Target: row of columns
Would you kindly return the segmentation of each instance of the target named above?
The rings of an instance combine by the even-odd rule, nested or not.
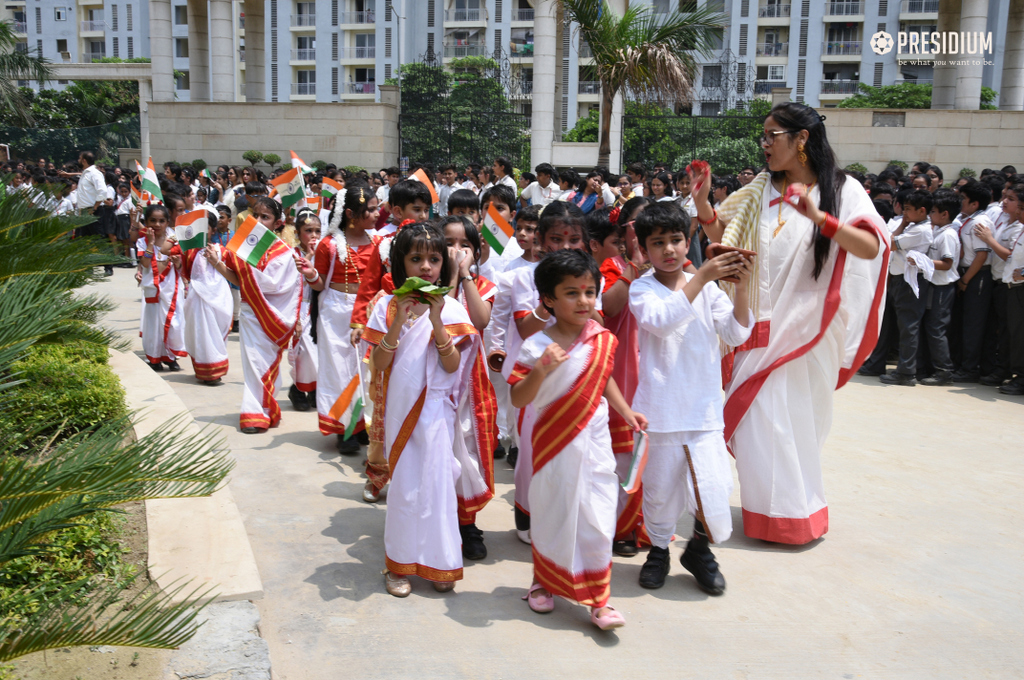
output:
[[[190,100],[200,102],[229,102],[235,100],[235,56],[234,52],[235,18],[232,0],[188,0],[188,25]],[[153,0],[149,3],[150,19],[150,47],[154,101],[173,101],[175,94],[173,68],[172,4],[170,0]],[[245,0],[242,4],[246,19],[245,31],[246,51],[246,84],[245,93],[247,101],[265,101],[264,0]]]

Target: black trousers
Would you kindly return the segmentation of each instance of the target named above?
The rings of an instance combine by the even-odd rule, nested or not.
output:
[[[954,282],[946,285],[931,285],[929,289],[927,307],[922,321],[923,333],[926,341],[931,363],[936,372],[953,370],[953,364],[950,354],[948,335],[951,323],[953,303],[956,296],[956,286]]]
[[[1018,377],[1024,378],[1024,283],[1008,285],[1007,294],[1007,330],[1009,349],[1009,363],[1010,371]]]
[[[979,374],[981,370],[982,352],[984,345],[986,323],[991,300],[993,283],[989,266],[985,266],[975,275],[961,295],[963,303],[962,352],[961,370],[970,374]],[[966,272],[966,268],[962,268],[961,275]]]
[[[1009,372],[1009,356],[1010,350],[1007,329],[1007,321],[1008,287],[1005,282],[993,280],[991,302],[986,331],[986,337],[983,356],[989,358],[987,363],[983,358],[982,365],[983,370],[988,362],[992,363],[993,371],[1004,375]]]
[[[897,366],[898,373],[912,377],[916,375],[918,349],[921,324],[926,308],[928,292],[930,285],[923,275],[918,274],[919,295],[915,295],[913,290],[902,275],[889,275],[889,287],[893,295],[897,325],[899,333],[899,358]]]

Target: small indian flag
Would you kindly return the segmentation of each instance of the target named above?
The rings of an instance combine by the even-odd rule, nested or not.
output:
[[[354,433],[363,416],[363,404],[362,397],[358,397],[353,407],[352,412],[352,416],[349,423],[345,426],[345,433],[342,438],[344,440],[348,440]]]
[[[634,434],[634,447],[627,478],[620,483],[627,494],[632,494],[640,489],[643,473],[647,463],[649,447],[649,440],[646,432],[641,431]]]
[[[292,168],[299,168],[303,174],[307,174],[313,172],[313,168],[307,165],[298,157],[294,151],[290,151],[291,156]]]
[[[207,210],[195,210],[177,217],[175,224],[175,232],[180,248],[184,251],[204,248],[206,244],[206,237],[209,227]]]
[[[511,225],[498,211],[495,207],[494,202],[491,202],[484,217],[484,224],[486,228],[483,231],[483,235],[493,250],[499,255],[501,255],[510,239],[514,236],[514,230]]]
[[[324,177],[322,182],[321,197],[327,198],[335,196],[339,191],[343,190],[344,187],[342,183],[332,179]]]
[[[282,209],[286,211],[305,197],[304,185],[302,175],[297,167],[281,175],[277,178],[270,181],[275,190],[275,195],[279,196],[282,205]]]
[[[207,178],[212,180],[212,176],[208,169],[204,169],[200,172],[200,176]]]
[[[141,190],[148,192],[160,202],[163,200],[158,178],[153,163],[151,156],[148,161],[148,165],[143,174]]]
[[[305,200],[306,207],[319,213],[321,206],[321,197],[307,197]]]
[[[227,245],[227,249],[252,266],[257,266],[263,256],[277,239],[276,235],[257,221],[255,217],[249,216],[236,231],[234,235]]]
[[[135,206],[140,206],[142,203],[142,192],[131,183],[130,188],[131,197]]]
[[[423,168],[419,168],[416,172],[409,176],[409,179],[420,181],[426,185],[430,193],[432,201],[431,202],[432,205],[438,203],[440,200],[438,195],[434,187],[434,184],[432,180],[427,174]]]

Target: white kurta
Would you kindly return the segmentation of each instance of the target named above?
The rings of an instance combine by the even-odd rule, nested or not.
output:
[[[197,379],[207,381],[217,380],[228,372],[227,338],[233,321],[233,302],[230,286],[223,276],[215,270],[200,252],[190,255],[192,261],[189,290],[184,303],[184,314],[186,321],[184,335],[184,343],[193,365]],[[213,248],[220,254],[221,246],[214,243]]]
[[[184,298],[184,287],[177,270],[172,265],[165,271],[159,284],[155,281],[153,266],[143,266],[141,282],[144,300],[142,316],[142,343],[147,360],[152,364],[175,361],[177,357],[185,357],[184,328],[185,324],[182,309]],[[162,269],[169,258],[157,250],[154,257],[158,267]],[[146,247],[144,239],[139,239],[137,246],[143,253]]]
[[[292,382],[301,392],[311,392],[317,390],[318,366],[318,353],[317,346],[312,341],[310,325],[310,302],[312,295],[312,290],[307,282],[303,281],[302,286],[302,297],[296,336],[288,352],[288,358]],[[301,255],[298,248],[295,249]]]

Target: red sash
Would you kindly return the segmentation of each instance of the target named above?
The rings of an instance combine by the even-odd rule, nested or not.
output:
[[[288,322],[282,320],[264,296],[251,267],[234,253],[225,249],[224,254],[225,264],[237,274],[242,298],[252,308],[263,331],[270,339],[282,349],[286,349],[291,341],[301,308],[301,285],[299,289],[299,303],[295,319]],[[282,241],[277,240],[267,251],[257,266],[261,271],[265,269],[268,263],[278,256],[291,256],[290,248]]]

